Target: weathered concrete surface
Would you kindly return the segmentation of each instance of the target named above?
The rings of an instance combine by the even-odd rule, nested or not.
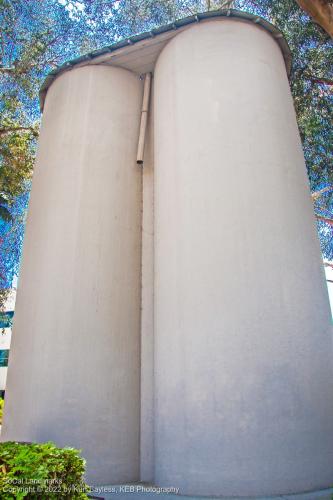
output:
[[[303,156],[289,87],[282,55],[274,39],[258,27],[233,19],[199,24],[176,36],[162,51],[155,67],[155,283],[155,483],[161,486],[174,485],[185,495],[225,496],[286,494],[329,487],[333,481],[333,369],[331,315]]]
[[[150,100],[150,111],[148,117],[148,124],[144,156],[143,175],[142,232],[142,266],[141,275],[142,283],[141,332],[141,416],[140,439],[140,480],[146,482],[152,482],[154,478],[154,410],[153,406],[154,400],[154,336],[153,313],[154,275],[154,227],[153,220],[154,216],[153,199],[154,190],[153,185],[154,172],[153,165],[153,147],[154,143],[153,132],[153,91]]]
[[[124,69],[96,66],[76,69],[58,78],[49,90],[44,111],[37,163],[34,175],[18,294],[6,395],[6,404],[2,440],[44,441],[51,440],[58,444],[80,448],[88,464],[88,480],[93,484],[139,480],[140,374],[140,298],[141,250],[141,171],[135,163],[142,93],[142,84],[137,76]]]

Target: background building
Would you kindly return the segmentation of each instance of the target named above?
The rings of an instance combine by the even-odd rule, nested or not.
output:
[[[7,301],[5,306],[5,310],[0,316],[0,397],[4,398],[5,392],[7,375],[7,371],[12,330],[12,324],[13,320],[15,303],[16,295],[16,289],[13,289]]]

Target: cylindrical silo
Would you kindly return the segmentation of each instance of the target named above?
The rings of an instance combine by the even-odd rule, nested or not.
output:
[[[73,446],[81,449],[88,466],[87,480],[94,484],[106,484],[138,480],[139,468],[140,386],[140,272],[141,250],[141,173],[136,164],[136,152],[142,94],[142,85],[138,76],[124,69],[103,66],[89,66],[68,71],[55,80],[48,92],[44,111],[37,163],[34,174],[15,318],[6,395],[6,405],[2,440],[42,441],[51,440],[61,446]]]
[[[157,485],[178,487],[183,495],[269,495],[318,489],[332,485],[333,455],[333,386],[331,316],[302,150],[283,58],[277,43],[270,34],[254,24],[238,20],[218,19],[200,23],[175,36],[160,54],[155,71],[155,264],[155,477]]]

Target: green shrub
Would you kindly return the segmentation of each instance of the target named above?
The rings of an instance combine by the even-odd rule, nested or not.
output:
[[[79,451],[72,448],[58,448],[51,442],[43,444],[8,442],[0,443],[0,498],[6,500],[26,498],[30,500],[39,499],[86,499],[89,488],[85,483],[83,477],[85,469],[85,460],[79,455]]]

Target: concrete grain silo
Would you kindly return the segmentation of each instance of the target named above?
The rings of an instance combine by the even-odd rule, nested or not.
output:
[[[88,462],[88,479],[93,485],[145,481],[164,487],[177,486],[183,495],[215,497],[273,495],[312,491],[328,488],[333,482],[333,377],[331,317],[304,160],[288,82],[291,55],[281,34],[265,20],[237,11],[203,13],[72,61],[49,76],[42,90],[44,114],[27,227],[9,367],[3,440],[46,441],[81,448]],[[144,102],[142,77],[152,73],[148,128],[145,134],[150,78],[145,78]],[[144,168],[136,164],[138,142],[141,149],[145,139]]]
[[[100,483],[110,476],[109,481],[137,481],[139,470],[140,383],[140,273],[141,251],[141,175],[135,160],[142,91],[139,79],[131,72],[118,68],[97,66],[79,68],[61,75],[49,89],[45,105],[27,225],[15,320],[15,340],[12,346],[6,397],[6,421],[2,437],[7,440],[38,441],[51,440],[62,446],[69,445],[82,448],[89,463],[93,464],[89,471],[90,482]]]

